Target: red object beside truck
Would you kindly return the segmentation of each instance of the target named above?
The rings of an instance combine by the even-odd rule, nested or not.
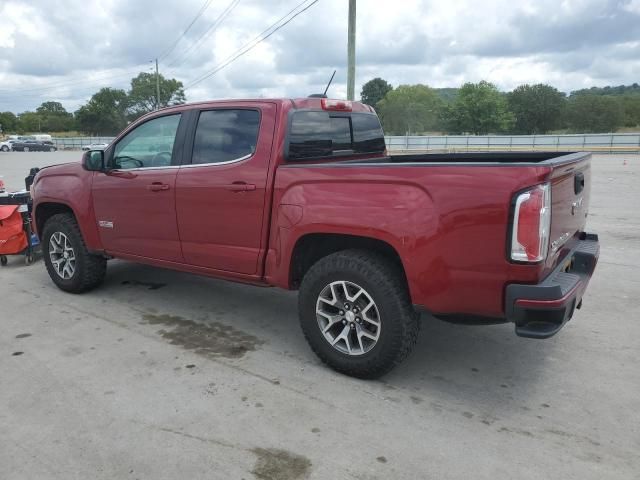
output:
[[[96,287],[105,276],[107,259],[112,257],[188,272],[255,284],[299,290],[299,315],[304,334],[318,356],[337,371],[369,379],[386,373],[407,355],[417,339],[420,310],[448,320],[481,323],[514,322],[517,335],[544,339],[556,333],[581,305],[584,292],[598,260],[598,236],[585,232],[590,188],[590,154],[553,152],[460,153],[388,155],[379,120],[371,107],[359,103],[321,98],[294,99],[213,101],[172,107],[148,114],[127,127],[106,150],[86,152],[81,163],[42,168],[32,187],[34,222],[41,237],[46,266],[53,281],[64,290],[77,293]]]

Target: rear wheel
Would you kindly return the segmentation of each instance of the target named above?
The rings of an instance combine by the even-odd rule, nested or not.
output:
[[[361,378],[377,378],[391,370],[409,354],[416,342],[419,329],[419,316],[412,307],[401,269],[390,260],[378,254],[360,250],[346,250],[325,257],[312,266],[304,278],[300,288],[299,303],[300,322],[305,336],[311,347],[321,360],[334,369],[342,373]]]
[[[101,256],[91,254],[86,247],[78,225],[72,214],[58,214],[51,217],[46,223],[43,230],[42,242],[46,267],[52,281],[62,290],[73,293],[80,293],[96,287],[103,281],[106,271],[106,259]]]
[[[23,150],[25,152],[29,152],[29,147],[24,147]]]
[[[52,147],[48,150],[51,152],[55,152],[56,150],[56,148],[54,147]]]
[[[0,264],[1,266],[5,266],[7,265],[8,261],[7,257],[3,255],[0,255]]]

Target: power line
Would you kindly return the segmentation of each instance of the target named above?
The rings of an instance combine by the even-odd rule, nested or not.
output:
[[[196,15],[179,37],[163,52],[159,55],[159,61],[165,58],[173,51],[180,41],[188,33],[191,28],[207,9],[211,4],[213,0],[206,0]]]
[[[43,85],[26,89],[15,89],[17,90],[8,89],[0,90],[0,95],[20,95],[25,93],[32,92],[35,94],[45,93],[50,90],[54,90],[67,87],[86,84],[90,85],[106,80],[118,78],[123,78],[132,74],[132,73],[146,67],[136,66],[138,67],[132,67],[120,73],[97,77],[90,79],[80,80],[76,81],[55,83]]]
[[[185,86],[185,89],[191,88],[220,71],[267,39],[279,30],[285,26],[298,16],[303,13],[317,3],[320,0],[315,0],[296,13],[281,24],[280,23],[292,13],[308,1],[306,0],[299,4],[269,27],[249,42],[239,49],[230,57],[221,64],[217,66],[212,70],[200,77],[189,83]]]
[[[173,61],[168,64],[167,68],[177,67],[181,66],[184,62],[198,46],[202,44],[220,25],[240,2],[240,0],[232,0],[216,19],[211,26],[198,37],[182,54],[175,57]]]

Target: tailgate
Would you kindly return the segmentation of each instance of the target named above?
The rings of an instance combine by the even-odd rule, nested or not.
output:
[[[550,178],[551,186],[552,212],[549,253],[546,264],[547,268],[554,268],[572,246],[578,241],[577,233],[585,230],[590,197],[591,173],[591,154],[587,153],[583,155],[576,155],[574,160],[553,166],[553,170]]]

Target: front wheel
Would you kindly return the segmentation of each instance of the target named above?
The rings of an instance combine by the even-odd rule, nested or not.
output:
[[[4,145],[3,147],[2,145],[2,151],[4,152],[8,152],[9,150],[8,146]]]
[[[54,147],[52,147],[48,150],[51,152],[55,152],[56,150],[56,148]]]
[[[25,152],[29,152],[29,147],[24,147],[23,150]]]
[[[101,256],[93,255],[88,251],[75,218],[70,214],[57,214],[48,219],[43,230],[42,242],[46,267],[51,279],[60,289],[72,293],[81,293],[96,287],[103,281],[106,271],[106,259]]]
[[[303,332],[312,349],[323,362],[339,372],[356,377],[370,379],[382,376],[404,360],[416,343],[419,330],[419,316],[412,307],[401,267],[385,257],[376,253],[359,250],[346,250],[325,257],[312,266],[305,276],[300,288],[299,301],[299,315]]]

